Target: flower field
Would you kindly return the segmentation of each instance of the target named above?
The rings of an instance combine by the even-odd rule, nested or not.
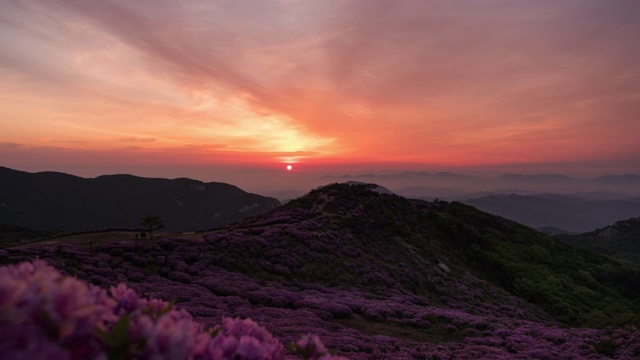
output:
[[[417,202],[369,191],[366,186],[336,185],[317,190],[274,211],[218,229],[199,240],[173,238],[151,243],[130,240],[88,248],[69,246],[47,246],[0,250],[3,280],[0,296],[2,334],[12,334],[0,341],[0,355],[12,350],[36,353],[66,354],[72,359],[84,354],[114,358],[120,355],[168,359],[211,358],[229,359],[314,358],[340,356],[352,359],[629,359],[640,357],[640,333],[638,329],[638,289],[633,281],[640,271],[593,253],[554,242],[528,228],[454,204]]]

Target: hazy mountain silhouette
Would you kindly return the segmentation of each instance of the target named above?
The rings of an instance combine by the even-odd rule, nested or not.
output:
[[[549,183],[555,182],[556,183],[578,183],[584,181],[579,179],[569,177],[561,174],[537,174],[533,175],[513,174],[506,174],[500,176],[495,179],[503,182],[515,182],[513,183],[522,182]]]
[[[608,175],[597,178],[593,181],[601,183],[621,185],[635,185],[640,186],[640,176],[633,174],[627,174],[623,175]]]
[[[640,217],[619,221],[612,225],[601,228],[591,232],[581,234],[557,236],[561,240],[571,244],[587,247],[599,252],[605,253],[630,262],[640,265]]]
[[[344,183],[347,185],[372,185],[368,187],[370,188],[369,189],[376,192],[384,194],[394,194],[392,191],[382,186],[375,184],[369,184],[361,182],[355,181],[348,181]]]
[[[399,188],[394,192],[400,195],[409,198],[423,199],[428,200],[432,200],[436,198],[446,198],[458,196],[462,194],[468,194],[458,189],[442,188],[433,186],[419,185],[411,186]]]
[[[532,175],[518,174],[507,174],[492,178],[476,176],[471,176],[446,172],[433,173],[425,172],[397,172],[399,173],[346,175],[336,176],[325,176],[315,180],[324,182],[331,181],[337,181],[344,182],[350,180],[379,184],[399,195],[425,199],[463,200],[480,197],[479,195],[502,194],[534,195],[542,193],[564,194],[574,197],[607,200],[628,200],[640,196],[640,176],[631,174],[623,175],[609,175],[593,179],[580,179],[560,174],[536,174]]]
[[[591,200],[552,194],[526,195],[513,195],[492,195],[475,199],[464,200],[464,203],[471,205],[483,211],[504,217],[535,228],[550,226],[573,232],[587,232],[613,223],[619,220],[640,215],[640,204],[624,200]]]
[[[424,172],[399,172],[401,173],[379,174],[374,174],[370,173],[353,175],[340,175],[336,176],[330,175],[323,176],[318,179],[325,181],[334,181],[336,180],[343,181],[353,180],[367,182],[392,181],[426,181],[449,182],[470,182],[477,181],[481,178],[466,175],[447,172],[438,172],[434,173]]]
[[[12,225],[38,229],[54,228],[69,230],[103,227],[137,227],[142,217],[158,214],[164,221],[167,230],[197,230],[223,224],[267,211],[279,205],[277,200],[246,192],[229,184],[212,182],[208,183],[184,178],[174,179],[144,178],[128,175],[110,175],[89,179],[56,172],[29,173],[0,167],[0,225]]]
[[[271,211],[217,229],[198,241],[174,238],[157,241],[128,241],[94,247],[93,251],[63,246],[0,250],[0,263],[12,263],[38,256],[74,275],[106,287],[125,280],[132,287],[151,296],[175,300],[178,306],[190,311],[197,320],[209,325],[220,321],[220,316],[249,317],[268,325],[268,330],[285,341],[292,341],[300,332],[319,334],[325,343],[345,356],[358,359],[443,357],[448,358],[509,358],[518,353],[523,358],[570,358],[596,356],[603,351],[593,345],[623,331],[613,327],[608,332],[559,326],[560,322],[571,325],[625,324],[626,317],[640,312],[640,271],[589,250],[568,245],[520,224],[479,211],[462,203],[428,202],[372,191],[372,185],[335,184],[320,188]],[[611,349],[632,352],[638,338],[627,333]]]
[[[285,203],[283,202],[289,201],[292,199],[302,196],[306,194],[306,191],[290,190],[280,190],[282,191],[277,191],[267,192],[263,193],[264,196],[271,197],[278,199],[279,201]]]
[[[551,235],[557,235],[572,234],[572,233],[566,230],[557,227],[549,226],[542,226],[544,227],[539,227],[535,229],[543,233]]]

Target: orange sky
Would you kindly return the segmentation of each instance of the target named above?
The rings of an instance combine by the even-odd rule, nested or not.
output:
[[[87,175],[154,167],[154,176],[179,177],[178,167],[269,168],[292,162],[304,168],[455,168],[491,166],[548,169],[562,171],[560,164],[579,164],[585,170],[592,166],[613,173],[640,172],[640,2],[636,1],[362,1],[322,0],[238,1],[10,0],[0,2],[0,165],[27,170],[58,170]]]

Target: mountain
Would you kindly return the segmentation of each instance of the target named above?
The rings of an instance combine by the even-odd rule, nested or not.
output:
[[[628,199],[635,196],[638,196],[640,187],[640,176],[632,174],[622,175],[608,175],[593,179],[579,179],[560,174],[537,174],[533,175],[513,174],[505,174],[494,179],[488,183],[494,186],[493,191],[498,192],[499,187],[516,187],[529,191],[529,195],[543,192],[561,194],[572,194],[579,198],[602,199],[610,200],[615,199]]]
[[[382,174],[370,174],[344,175],[334,176],[328,175],[315,179],[324,183],[337,181],[342,183],[352,181],[367,183],[375,183],[388,189],[392,192],[401,196],[424,199],[454,199],[467,198],[480,191],[484,191],[482,187],[487,186],[485,179],[471,176],[447,172],[437,172],[433,173],[427,172],[418,171],[414,172],[402,172]]]
[[[536,228],[536,230],[549,235],[571,234],[571,233],[563,229],[561,229],[556,227],[548,226],[544,226],[546,227],[542,227]]]
[[[584,270],[594,265],[588,262],[610,262],[604,258],[566,246],[522,225],[496,217],[459,203],[429,202],[382,194],[374,195],[370,189],[373,185],[355,185],[335,184],[315,191],[304,197],[292,201],[275,211],[242,221],[225,229],[221,235],[210,235],[205,240],[216,244],[230,241],[229,234],[235,229],[250,229],[256,233],[272,233],[276,227],[286,235],[279,238],[282,249],[287,249],[301,261],[291,263],[283,259],[281,269],[290,268],[289,276],[331,283],[368,288],[372,291],[395,289],[420,294],[433,294],[445,290],[442,286],[436,286],[423,277],[431,266],[442,266],[475,275],[522,295],[535,293],[536,302],[543,307],[547,300],[541,301],[541,294],[533,288],[547,286],[547,280],[541,275],[567,277],[574,265]],[[538,284],[528,288],[521,283],[522,277],[531,277],[524,268],[534,266]],[[382,274],[380,281],[366,282],[352,274],[363,273]],[[230,250],[223,259],[234,259],[242,254]],[[578,265],[572,257],[589,258],[587,262]],[[258,250],[255,254],[265,260],[272,257]],[[568,313],[563,310],[554,315],[567,319]],[[465,298],[453,290],[454,298]],[[576,309],[575,316],[585,311]],[[331,268],[324,268],[324,264],[331,264]],[[336,239],[338,243],[323,240]],[[281,261],[276,257],[271,262]],[[348,257],[340,256],[343,251]],[[591,298],[587,302],[592,303],[595,299]]]
[[[626,201],[634,202],[632,197],[631,199],[629,195],[608,191],[578,191],[559,195],[563,196],[583,199],[592,200],[628,200]],[[536,195],[534,194],[527,194],[530,195]]]
[[[441,199],[451,201],[457,201],[481,197],[478,195],[503,194],[535,195],[540,193],[563,194],[567,196],[595,200],[627,200],[638,197],[640,193],[640,176],[632,174],[622,175],[608,175],[595,179],[584,179],[571,177],[560,174],[506,174],[493,178],[474,176],[445,172],[430,173],[426,172],[397,172],[397,173],[344,175],[338,176],[323,176],[314,180],[322,184],[338,181],[343,182],[351,180],[379,184],[402,196],[426,199]],[[315,187],[321,184],[315,183],[308,186]],[[602,226],[610,224],[605,222]],[[597,227],[587,229],[592,230]]]
[[[607,331],[574,326],[600,326],[631,323],[640,313],[640,270],[584,248],[568,245],[527,227],[456,202],[428,202],[372,191],[375,185],[335,184],[322,187],[271,211],[214,229],[198,240],[180,239],[125,241],[87,249],[62,245],[0,250],[0,263],[13,263],[38,257],[77,277],[105,287],[124,281],[137,291],[174,302],[191,313],[197,321],[211,325],[220,321],[220,316],[249,317],[266,326],[269,331],[286,342],[301,333],[319,334],[325,344],[352,359],[501,358],[631,358],[640,353],[640,333],[633,327],[611,327]]]
[[[640,186],[640,176],[635,174],[625,174],[623,175],[608,175],[604,176],[594,179],[595,182],[602,183],[620,185],[635,185]]]
[[[619,221],[612,225],[587,233],[570,235],[564,234],[557,238],[561,240],[574,245],[582,246],[640,265],[640,217]]]
[[[384,194],[394,194],[393,192],[386,188],[382,186],[376,184],[372,184],[369,187],[370,190],[376,192]],[[356,181],[348,181],[343,184],[350,185],[367,185],[367,183],[360,182]]]
[[[110,175],[89,179],[56,172],[29,173],[0,167],[0,225],[10,225],[38,229],[56,228],[66,230],[106,227],[137,227],[142,217],[153,215],[161,216],[169,231],[202,229],[231,222],[275,208],[280,203],[275,199],[248,193],[234,186],[223,183],[206,183],[185,178],[169,179],[144,178],[128,175]]]
[[[481,179],[475,177],[466,175],[447,172],[438,172],[434,173],[424,172],[399,172],[401,173],[378,174],[374,174],[370,173],[353,175],[337,175],[339,176],[326,175],[318,178],[327,181],[337,180],[344,181],[352,179],[363,181],[376,181],[393,180],[416,181],[437,181],[441,182],[445,181],[454,182],[462,182],[477,181]]]
[[[569,177],[561,174],[537,174],[533,175],[513,174],[507,174],[497,177],[495,180],[502,182],[512,182],[516,183],[521,182],[549,183],[577,183],[582,182],[582,180],[574,178]]]
[[[394,192],[400,195],[409,198],[413,198],[426,199],[430,200],[438,198],[445,199],[458,197],[462,196],[467,198],[473,196],[472,194],[463,191],[459,189],[449,188],[443,188],[431,186],[426,186],[411,186],[399,188]]]
[[[281,203],[283,203],[295,198],[305,195],[306,193],[305,191],[287,190],[283,190],[279,191],[275,191],[262,193],[262,195],[278,199]]]
[[[493,195],[464,201],[465,204],[471,205],[481,210],[510,219],[534,228],[546,227],[548,226],[560,228],[572,232],[583,232],[592,231],[597,228],[606,226],[618,220],[636,216],[640,216],[640,204],[624,200],[591,200],[561,195],[546,194],[530,195]]]

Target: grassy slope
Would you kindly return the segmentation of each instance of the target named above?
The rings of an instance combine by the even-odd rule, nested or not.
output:
[[[447,206],[446,210],[437,214],[440,227],[449,228],[448,238],[467,238],[464,244],[464,256],[477,271],[512,293],[538,305],[563,322],[576,325],[603,325],[610,321],[624,321],[638,312],[640,303],[640,270],[626,265],[589,250],[579,248],[566,244],[521,225],[481,212],[467,206],[453,203]]]

